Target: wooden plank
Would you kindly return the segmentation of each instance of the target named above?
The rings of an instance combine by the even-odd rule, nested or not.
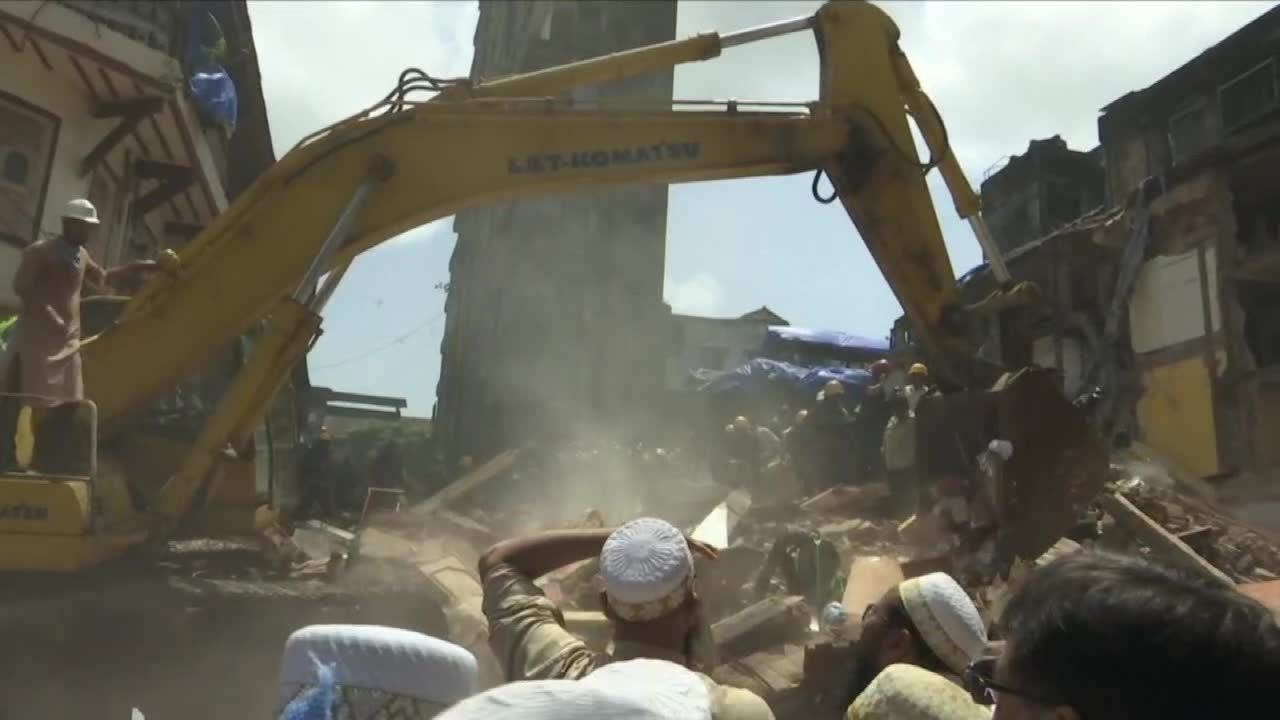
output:
[[[480,487],[510,470],[513,466],[518,450],[509,450],[496,456],[471,472],[457,479],[413,510],[414,515],[426,515],[448,506]]]
[[[707,543],[718,549],[724,549],[729,546],[733,532],[741,519],[751,507],[751,495],[743,490],[735,490],[709,513],[695,529],[691,535],[693,539]]]
[[[1235,584],[1230,577],[1207,561],[1189,546],[1167,531],[1120,494],[1115,493],[1101,496],[1098,501],[1108,513],[1143,542],[1169,561],[1234,588]]]
[[[870,504],[888,497],[889,493],[887,484],[881,482],[860,486],[849,486],[839,485],[831,488],[807,500],[800,505],[801,510],[812,513],[823,513],[846,509],[854,506]]]

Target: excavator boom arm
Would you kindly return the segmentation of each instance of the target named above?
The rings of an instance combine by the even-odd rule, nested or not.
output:
[[[531,88],[552,95],[589,80],[639,73],[662,61],[687,61],[717,54],[714,35],[555,69],[475,88],[447,90],[443,98],[372,118],[364,114],[333,127],[287,154],[182,252],[176,270],[157,277],[125,307],[116,324],[84,346],[86,384],[104,426],[137,410],[203,365],[207,359],[265,315],[315,271],[319,257],[324,267],[343,266],[358,254],[407,230],[471,207],[549,193],[647,183],[675,183],[824,171],[925,344],[945,367],[961,367],[972,354],[959,320],[954,276],[924,176],[909,129],[906,97],[919,104],[918,88],[904,88],[897,29],[885,13],[864,2],[830,2],[812,20],[822,62],[821,97],[808,113],[715,111],[643,112],[573,110],[545,97],[510,97]],[[354,193],[374,185],[341,246],[326,248],[325,240]],[[934,133],[924,133],[935,158],[951,153]],[[373,177],[374,165],[394,165]]]

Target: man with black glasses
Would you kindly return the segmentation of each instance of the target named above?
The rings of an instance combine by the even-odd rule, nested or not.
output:
[[[1273,686],[1280,678],[1280,627],[1268,609],[1225,584],[1132,557],[1082,551],[1059,559],[1033,572],[1006,608],[1001,621],[1008,639],[1000,658],[985,658],[971,665],[964,680],[975,700],[996,705],[994,720],[1164,720],[1274,716]]]

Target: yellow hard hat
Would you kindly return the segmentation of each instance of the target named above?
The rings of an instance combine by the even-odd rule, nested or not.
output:
[[[739,416],[733,420],[732,426],[734,429],[743,431],[751,429],[751,424],[747,417]]]
[[[807,410],[800,410],[797,414],[795,418],[795,423],[798,424],[804,422],[808,415]]]
[[[909,367],[908,375],[917,375],[928,376],[928,368],[922,363],[914,363]]]
[[[837,380],[831,380],[826,383],[823,392],[828,396],[842,396],[844,393],[844,386]]]

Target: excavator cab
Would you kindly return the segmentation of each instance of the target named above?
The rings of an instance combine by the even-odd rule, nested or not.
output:
[[[15,394],[0,395],[0,437],[8,438],[0,452],[0,529],[7,541],[0,544],[0,571],[75,572],[117,555],[146,536],[122,477],[104,481],[98,470],[97,409],[92,401],[67,402],[49,407],[38,398]]]

